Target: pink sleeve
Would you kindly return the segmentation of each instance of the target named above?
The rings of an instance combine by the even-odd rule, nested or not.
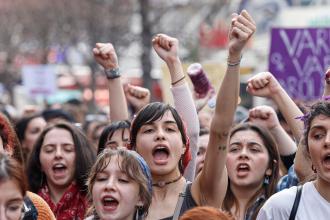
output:
[[[197,146],[199,136],[199,132],[200,128],[198,117],[194,101],[189,87],[187,83],[181,85],[173,87],[171,89],[174,101],[174,105],[176,109],[182,118],[186,126],[189,139],[190,139],[190,147],[192,158],[187,167],[184,174],[185,178],[190,181],[194,180],[195,174],[196,159],[198,148],[198,144]]]

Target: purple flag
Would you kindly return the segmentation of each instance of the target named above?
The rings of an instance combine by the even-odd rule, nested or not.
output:
[[[269,57],[269,70],[276,77],[287,92],[292,98],[303,100],[311,100],[320,98],[323,92],[323,80],[325,72],[330,65],[330,28],[298,28],[294,29],[280,28],[273,28],[271,36],[271,45]]]

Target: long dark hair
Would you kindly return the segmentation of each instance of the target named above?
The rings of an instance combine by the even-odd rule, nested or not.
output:
[[[269,163],[268,168],[272,169],[272,173],[269,177],[269,184],[264,184],[252,197],[249,201],[247,207],[251,207],[251,206],[260,195],[264,194],[265,200],[259,203],[255,210],[256,210],[251,219],[255,219],[260,209],[266,200],[273,194],[274,194],[279,176],[279,161],[280,157],[276,142],[272,136],[267,129],[259,126],[255,124],[249,122],[247,123],[242,123],[237,125],[231,130],[229,138],[230,138],[236,133],[240,131],[245,131],[250,130],[256,132],[263,141],[268,153],[269,157]],[[223,205],[223,209],[230,212],[232,206],[239,208],[238,199],[234,195],[230,187],[230,180],[228,180],[227,192],[225,196]]]
[[[154,102],[147,105],[141,109],[132,122],[130,133],[130,142],[129,146],[131,149],[136,150],[136,140],[138,132],[143,125],[153,122],[163,117],[166,112],[171,112],[181,134],[182,139],[183,143],[186,147],[186,151],[183,156],[182,161],[180,158],[179,165],[179,169],[182,174],[186,166],[190,159],[189,146],[189,140],[186,134],[186,130],[183,122],[180,116],[176,110],[171,105],[159,102]]]
[[[30,191],[37,193],[42,186],[45,182],[44,174],[42,171],[40,160],[40,153],[46,134],[50,131],[56,128],[60,129],[64,129],[70,132],[72,136],[75,148],[76,157],[75,164],[75,168],[74,179],[79,189],[84,192],[87,192],[86,186],[85,184],[88,173],[93,164],[95,160],[95,152],[87,140],[87,139],[81,130],[73,125],[69,123],[65,122],[57,122],[59,123],[51,124],[45,128],[37,140],[34,148],[29,159],[27,170],[28,175],[29,179]]]

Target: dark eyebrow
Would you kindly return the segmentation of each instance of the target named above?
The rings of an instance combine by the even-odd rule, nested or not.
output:
[[[256,144],[260,145],[260,143],[254,141],[250,141],[250,142],[247,143],[250,144]]]
[[[248,145],[257,145],[261,147],[262,145],[256,142],[252,141],[248,142]],[[241,145],[241,142],[234,142],[232,143],[228,143],[231,145]]]
[[[50,147],[54,147],[56,145],[54,144],[44,144],[46,145],[42,145],[41,148],[44,147],[48,147],[49,146]]]
[[[147,122],[141,126],[152,125],[154,124],[154,121],[152,122]]]
[[[163,122],[166,124],[173,124],[177,125],[176,121],[172,120],[168,120]],[[155,121],[151,122],[148,122],[143,125],[154,125],[155,123]]]
[[[319,129],[325,129],[325,127],[321,125],[315,125],[311,127],[310,130]]]
[[[176,125],[178,124],[174,121],[166,121],[163,123],[171,125],[173,124]]]

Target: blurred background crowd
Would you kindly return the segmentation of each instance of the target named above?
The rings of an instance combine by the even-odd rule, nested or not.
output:
[[[96,42],[112,42],[118,54],[124,82],[145,87],[151,91],[151,101],[170,101],[169,90],[165,85],[170,81],[165,66],[152,51],[150,40],[155,33],[166,33],[179,39],[181,45],[180,56],[185,67],[194,62],[202,63],[213,85],[217,88],[221,82],[217,79],[224,71],[226,63],[226,48],[230,14],[245,8],[252,13],[257,24],[257,32],[250,44],[241,65],[241,88],[245,88],[246,80],[256,73],[267,70],[270,65],[271,30],[275,27],[314,28],[328,27],[330,23],[329,11],[330,7],[329,0],[221,0],[172,0],[168,1],[156,0],[73,0],[69,1],[59,0],[55,1],[33,0],[0,0],[0,104],[14,118],[19,117],[23,114],[36,108],[62,108],[74,109],[77,104],[84,114],[107,113],[109,100],[107,81],[102,71],[93,59],[91,51]],[[241,106],[249,108],[263,101],[252,97],[241,91]],[[305,101],[319,96],[321,92],[314,94],[308,94],[298,97]],[[320,76],[325,72],[327,62],[319,72]],[[83,122],[85,116],[77,116],[77,122]]]

